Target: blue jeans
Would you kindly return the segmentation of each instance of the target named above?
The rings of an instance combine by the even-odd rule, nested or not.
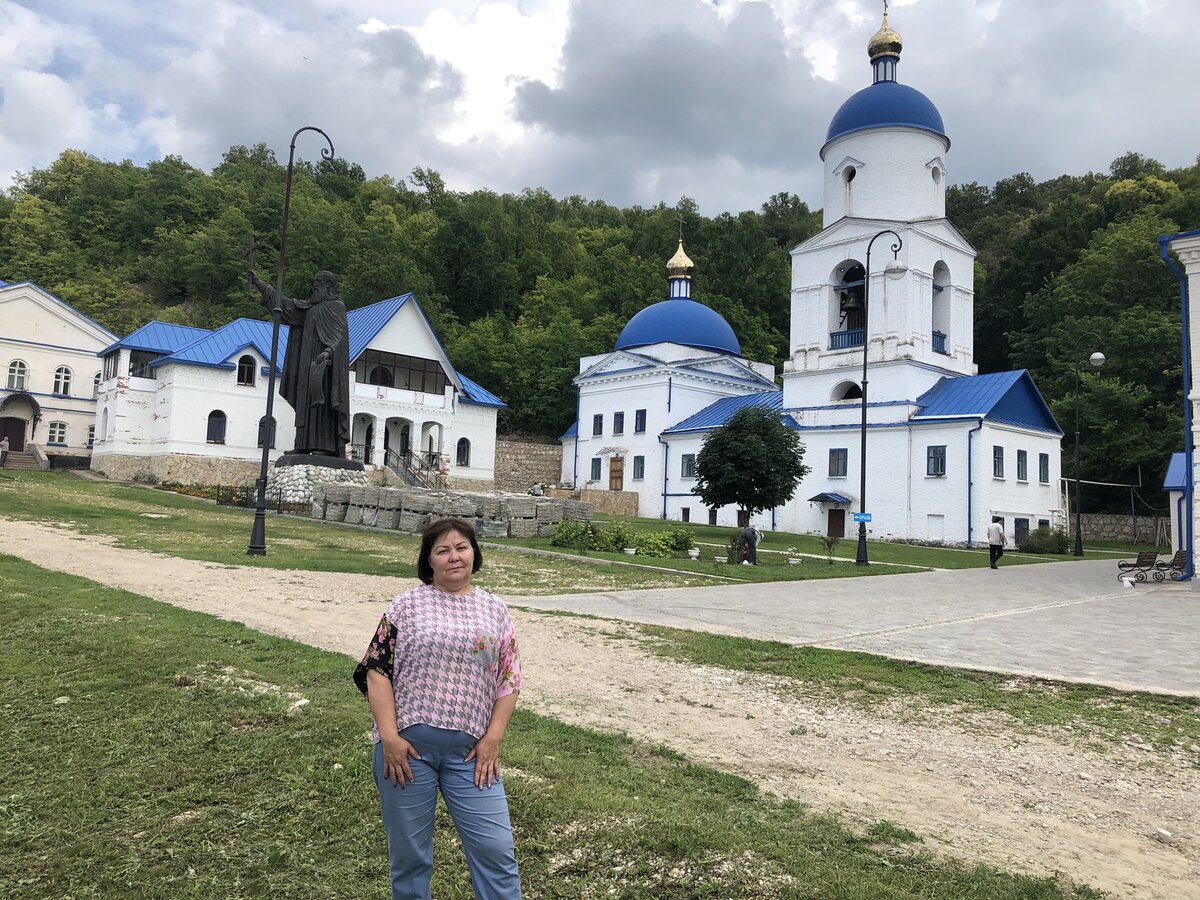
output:
[[[497,780],[490,788],[477,788],[474,782],[474,761],[464,762],[476,739],[464,732],[417,724],[401,730],[400,735],[418,751],[422,759],[408,759],[415,780],[401,787],[384,777],[382,744],[375,745],[373,769],[388,841],[393,900],[430,900],[433,863],[433,834],[437,794],[439,789],[462,842],[475,895],[478,900],[521,900],[521,891],[509,814],[503,784]]]

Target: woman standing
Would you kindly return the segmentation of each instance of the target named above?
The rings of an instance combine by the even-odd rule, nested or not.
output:
[[[509,814],[498,762],[500,744],[523,684],[513,624],[503,601],[471,584],[471,576],[481,568],[482,555],[472,526],[460,518],[435,521],[424,531],[417,566],[422,585],[397,597],[388,608],[353,678],[370,703],[375,723],[374,773],[388,839],[393,900],[429,900],[433,861],[433,829],[437,795],[440,790],[462,842],[476,898],[480,900],[519,900],[521,893]]]

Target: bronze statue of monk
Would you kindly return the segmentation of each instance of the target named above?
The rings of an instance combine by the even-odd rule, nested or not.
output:
[[[331,272],[323,271],[314,275],[312,295],[307,300],[290,298],[280,295],[251,271],[250,279],[262,295],[264,306],[273,314],[277,305],[281,312],[281,321],[290,326],[279,392],[295,411],[296,434],[294,448],[290,453],[343,458],[350,437],[349,361],[348,330],[345,304],[336,289],[336,278]]]

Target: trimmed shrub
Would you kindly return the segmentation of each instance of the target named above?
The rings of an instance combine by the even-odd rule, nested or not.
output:
[[[552,546],[566,547],[582,552],[586,552],[592,548],[594,536],[592,526],[586,522],[563,521],[557,527],[551,541]]]
[[[1045,527],[1040,527],[1028,532],[1018,546],[1020,552],[1039,554],[1064,554],[1068,551],[1069,541],[1068,536],[1064,530]]]
[[[693,548],[695,545],[693,533],[689,529],[683,528],[675,528],[662,533],[668,538],[671,550],[685,552]]]
[[[670,535],[662,532],[646,531],[637,531],[634,536],[634,543],[639,555],[658,558],[670,558],[676,551]]]

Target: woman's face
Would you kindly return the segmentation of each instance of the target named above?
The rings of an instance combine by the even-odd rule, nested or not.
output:
[[[474,560],[474,551],[467,537],[457,531],[449,531],[436,540],[432,547],[429,559],[433,574],[433,585],[441,590],[452,593],[458,593],[469,589]]]

